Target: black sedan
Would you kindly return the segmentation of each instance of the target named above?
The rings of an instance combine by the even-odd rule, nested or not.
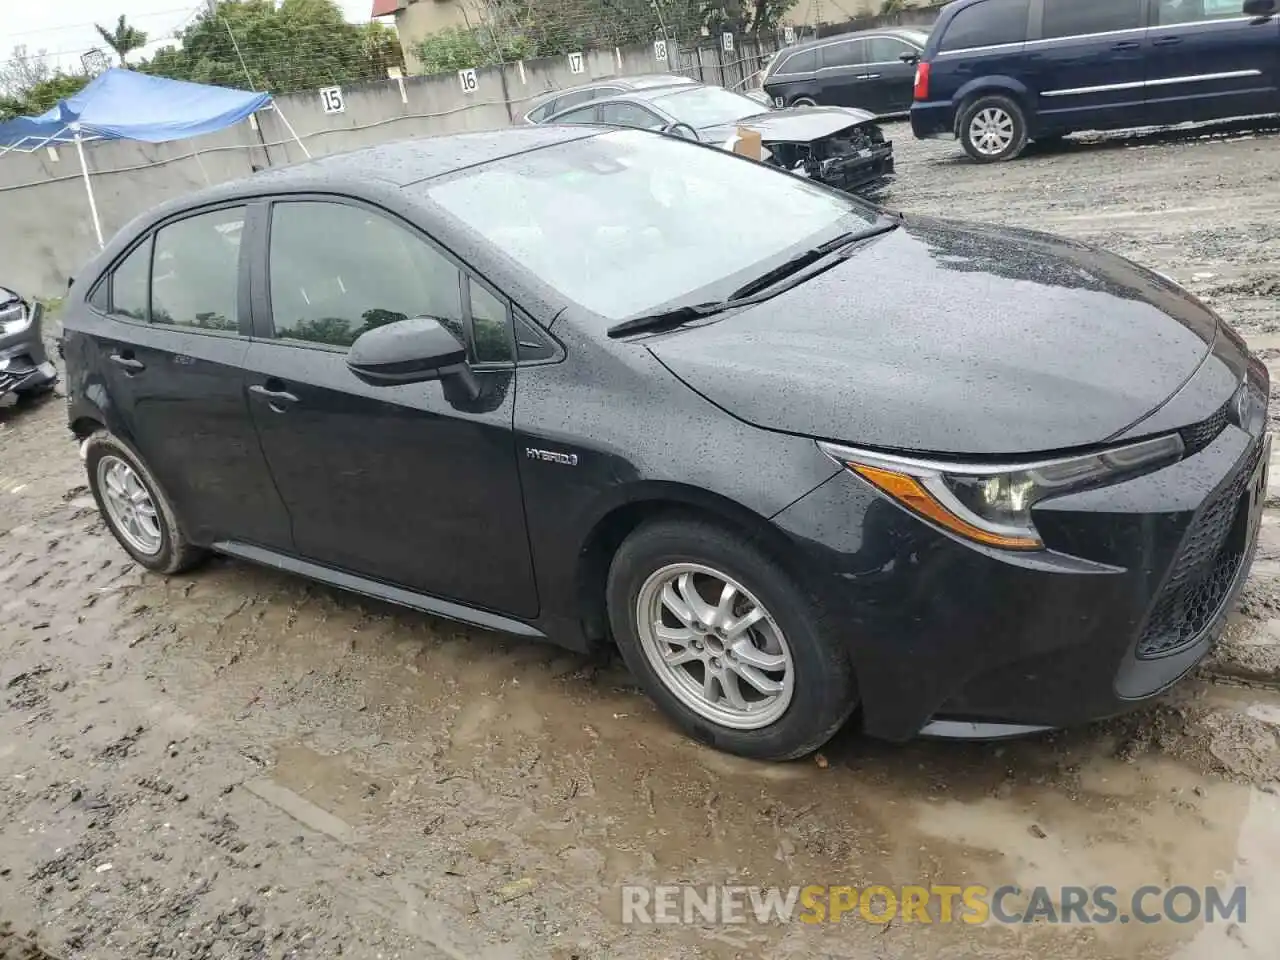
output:
[[[723,151],[644,131],[552,126],[407,141],[293,166],[184,197],[134,221],[80,274],[67,299],[66,348],[70,427],[81,442],[92,492],[117,540],[141,566],[172,574],[217,551],[442,616],[584,650],[611,641],[661,708],[693,736],[740,755],[782,760],[819,748],[859,707],[866,732],[881,737],[1010,735],[1111,714],[1148,699],[1188,672],[1210,649],[1251,563],[1266,485],[1268,374],[1237,336],[1197,299],[1128,260],[1044,234],[901,216]]]
[[[766,162],[840,189],[855,190],[881,186],[894,172],[893,143],[885,140],[871,113],[841,107],[770,109],[753,98],[720,88],[698,84],[645,89],[603,99],[546,117],[545,123],[597,123],[640,128],[680,135],[692,140],[728,147],[741,126],[760,133]]]

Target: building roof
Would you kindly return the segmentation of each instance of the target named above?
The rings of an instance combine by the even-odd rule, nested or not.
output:
[[[410,0],[373,0],[372,5],[371,17],[376,17],[392,15],[405,8]]]

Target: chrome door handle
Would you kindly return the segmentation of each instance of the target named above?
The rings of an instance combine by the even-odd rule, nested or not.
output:
[[[868,79],[866,80],[874,79],[878,79],[882,76],[879,74],[867,74],[859,79]]]
[[[277,403],[295,404],[300,399],[295,395],[283,389],[274,390],[260,384],[255,384],[248,388],[250,393],[266,400],[274,406]]]
[[[1182,37],[1164,37],[1158,39],[1153,42],[1153,46],[1170,46],[1182,43]]]
[[[145,369],[145,364],[128,354],[112,354],[109,358],[113,363],[122,368],[127,372],[131,374],[139,372]]]

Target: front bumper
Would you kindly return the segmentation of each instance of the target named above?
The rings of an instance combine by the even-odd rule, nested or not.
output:
[[[1264,382],[1254,414],[1246,424],[1229,424],[1205,448],[1160,471],[1116,485],[1047,501],[1036,511],[1037,524],[1049,550],[1023,555],[981,548],[946,535],[885,499],[853,474],[844,471],[774,519],[796,544],[811,583],[844,628],[862,695],[864,726],[869,734],[896,741],[938,731],[999,730],[995,725],[1047,728],[1070,726],[1120,713],[1157,695],[1194,668],[1218,638],[1251,565],[1265,496],[1268,455]]]
[[[49,360],[41,335],[39,322],[34,322],[28,329],[19,334],[6,338],[0,338],[0,396],[10,392],[18,393],[48,386],[58,381],[56,370]]]

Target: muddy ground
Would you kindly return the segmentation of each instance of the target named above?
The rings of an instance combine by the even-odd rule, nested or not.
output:
[[[137,570],[98,521],[57,399],[0,412],[0,921],[0,955],[66,958],[215,957],[496,958],[998,958],[1273,958],[1280,933],[1272,904],[1280,890],[1280,511],[1268,516],[1260,560],[1228,640],[1206,668],[1153,708],[1118,721],[1008,745],[876,744],[846,730],[817,761],[763,766],[719,755],[685,741],[657,715],[621,668],[359,600],[280,574],[225,560],[169,581]],[[972,166],[951,142],[919,144],[895,124],[901,175],[888,200],[900,208],[1034,226],[1109,245],[1190,285],[1268,354],[1280,358],[1280,136],[1272,129],[1227,124],[1198,132],[1074,142],[1002,167]],[[678,882],[1080,885],[1249,885],[1247,923],[1021,927],[914,925],[623,927],[620,884]]]

